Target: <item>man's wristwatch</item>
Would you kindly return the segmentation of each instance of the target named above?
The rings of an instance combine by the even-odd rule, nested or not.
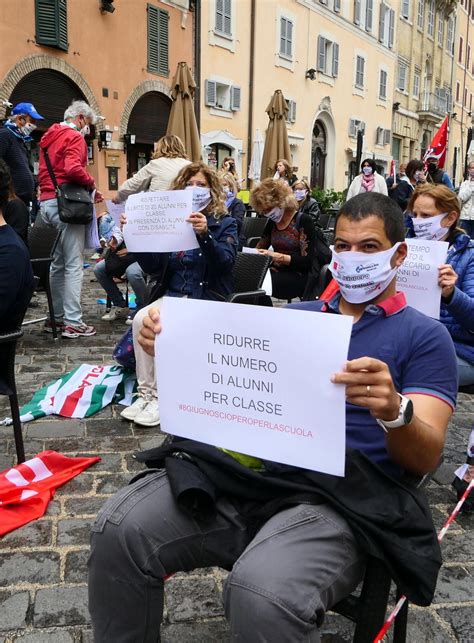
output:
[[[395,420],[389,421],[378,419],[376,419],[377,423],[381,426],[383,430],[387,433],[392,429],[407,425],[410,423],[413,418],[414,412],[413,404],[412,400],[398,393],[397,394],[400,399],[399,415]]]

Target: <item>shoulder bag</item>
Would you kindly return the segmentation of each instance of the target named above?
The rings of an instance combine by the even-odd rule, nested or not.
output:
[[[78,184],[68,183],[58,185],[49,157],[47,149],[45,147],[44,155],[47,168],[55,189],[57,197],[59,218],[63,223],[87,225],[93,220],[93,205],[90,192],[84,187]]]

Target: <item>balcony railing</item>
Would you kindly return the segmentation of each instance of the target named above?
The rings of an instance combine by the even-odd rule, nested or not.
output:
[[[448,95],[441,96],[437,94],[429,92],[422,92],[418,105],[418,112],[429,113],[438,116],[445,116],[448,111],[450,111],[450,96]]]

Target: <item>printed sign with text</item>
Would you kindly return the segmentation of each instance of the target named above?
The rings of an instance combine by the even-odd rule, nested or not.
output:
[[[123,228],[124,239],[129,252],[175,252],[191,250],[200,247],[191,224],[186,221],[192,211],[192,190],[176,190],[174,191],[148,192],[132,195],[126,201],[125,213],[127,218],[127,223]]]
[[[344,475],[345,447],[345,387],[331,383],[330,376],[342,369],[346,360],[353,320],[350,316],[327,315],[315,312],[176,298],[165,298],[161,310],[162,331],[156,338],[156,368],[162,431],[269,460],[336,475]]]
[[[433,318],[438,319],[440,315],[441,289],[438,284],[439,266],[445,263],[448,249],[448,242],[410,238],[405,240],[408,246],[408,254],[402,266],[398,269],[397,278],[397,289],[405,293],[408,305]]]

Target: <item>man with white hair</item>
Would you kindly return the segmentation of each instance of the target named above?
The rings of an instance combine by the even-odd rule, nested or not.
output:
[[[29,164],[26,144],[31,140],[31,134],[36,128],[36,121],[44,119],[36,110],[33,104],[28,102],[22,102],[14,106],[10,115],[0,130],[0,159],[4,160],[10,171],[16,195],[28,206],[32,200],[34,191],[34,179]]]
[[[45,161],[45,149],[47,151],[56,180],[58,184],[69,183],[80,185],[92,191],[96,189],[94,178],[86,171],[87,159],[87,146],[84,138],[90,132],[90,124],[96,123],[96,116],[90,106],[84,101],[74,101],[65,112],[63,122],[51,126],[40,141],[40,155],[39,178],[41,197],[41,217],[44,222],[57,228],[61,233],[52,262],[50,276],[54,313],[57,326],[61,329],[63,337],[72,338],[95,335],[95,328],[84,323],[82,318],[81,297],[83,274],[83,260],[86,226],[78,224],[66,224],[59,219],[58,206],[55,189]],[[45,327],[46,332],[52,332],[51,320],[47,320]],[[102,195],[97,191],[95,197],[96,202],[102,199]]]

